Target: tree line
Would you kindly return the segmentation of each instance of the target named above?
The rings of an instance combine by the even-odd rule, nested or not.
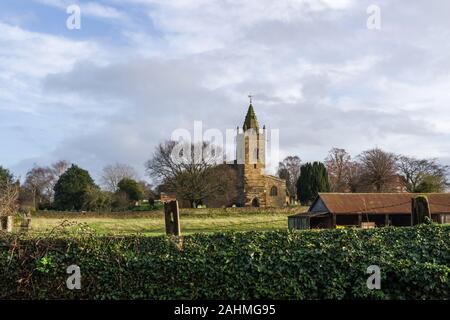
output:
[[[147,200],[151,206],[155,198],[154,193],[150,185],[144,181],[137,180],[137,173],[131,166],[124,164],[109,165],[104,168],[101,180],[101,187],[96,184],[87,170],[81,168],[75,164],[71,164],[67,161],[61,160],[49,166],[35,166],[28,171],[22,184],[9,170],[0,166],[0,194],[2,201],[0,205],[0,210],[5,212],[4,208],[19,207],[34,210],[45,210],[108,211],[112,210],[121,211],[132,208],[138,201]],[[15,190],[15,198],[6,205],[6,190]]]
[[[17,209],[17,203],[28,206],[35,210],[80,210],[93,211],[126,210],[145,199],[151,205],[161,191],[172,194],[192,207],[214,202],[229,206],[237,201],[239,182],[238,170],[225,164],[212,153],[205,152],[209,157],[184,157],[185,161],[177,161],[172,157],[175,145],[174,141],[165,141],[156,147],[153,155],[145,164],[146,172],[155,184],[155,188],[139,178],[133,167],[125,164],[115,164],[104,167],[99,186],[94,181],[87,170],[63,160],[48,166],[35,166],[28,171],[22,184],[6,169],[0,166],[0,211],[5,212]],[[286,180],[287,190],[293,202],[298,201],[305,205],[311,204],[319,192],[406,192],[420,193],[445,192],[449,186],[449,167],[439,163],[437,159],[423,159],[390,153],[379,148],[368,149],[353,158],[345,149],[332,148],[322,162],[303,163],[298,156],[287,156],[278,166],[278,176]],[[211,146],[205,143],[200,146],[200,150],[205,150]],[[197,146],[192,144],[190,150],[192,154]]]
[[[435,158],[424,159],[391,153],[378,148],[367,150],[353,158],[345,149],[337,148],[332,148],[322,163],[318,162],[302,164],[299,156],[289,156],[279,163],[278,173],[279,177],[286,179],[289,195],[295,195],[302,204],[308,204],[312,202],[319,192],[401,192],[422,193],[445,192],[450,185],[449,176],[449,166],[443,165]]]
[[[132,166],[124,164],[115,164],[104,167],[100,181],[100,186],[96,184],[88,171],[76,165],[63,160],[57,162],[49,166],[35,166],[27,172],[23,184],[19,183],[7,169],[0,168],[18,187],[18,198],[16,202],[23,207],[28,207],[34,210],[121,211],[133,208],[144,199],[151,207],[158,194],[162,192],[172,194],[182,201],[186,201],[192,208],[204,205],[206,200],[225,199],[225,203],[232,203],[237,193],[236,189],[237,177],[236,172],[220,162],[214,154],[205,151],[212,146],[205,142],[200,147],[202,153],[210,156],[197,158],[193,155],[188,161],[178,162],[172,156],[176,144],[172,141],[165,141],[157,146],[153,155],[145,164],[147,174],[158,184],[155,188],[143,180],[139,180],[138,175]],[[197,146],[192,143],[191,150],[192,155]]]

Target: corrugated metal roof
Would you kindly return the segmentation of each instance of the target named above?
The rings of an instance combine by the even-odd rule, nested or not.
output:
[[[405,193],[320,193],[317,201],[321,199],[329,211],[334,214],[352,214],[359,213],[382,214],[411,214],[411,199],[419,194]],[[450,193],[436,193],[432,194],[425,194],[429,200],[431,213],[450,213]]]

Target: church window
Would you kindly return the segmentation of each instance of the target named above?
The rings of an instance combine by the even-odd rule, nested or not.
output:
[[[277,196],[278,192],[277,188],[276,186],[272,186],[271,190],[270,191],[270,196]]]

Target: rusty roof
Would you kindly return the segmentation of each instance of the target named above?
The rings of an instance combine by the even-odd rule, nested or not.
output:
[[[383,214],[411,214],[411,199],[420,194],[406,193],[319,193],[319,196],[310,208],[311,209],[318,200],[321,199],[331,214],[351,214],[360,213]],[[424,194],[429,199],[430,209],[432,214],[441,213],[450,213],[450,193],[434,193],[430,194]]]

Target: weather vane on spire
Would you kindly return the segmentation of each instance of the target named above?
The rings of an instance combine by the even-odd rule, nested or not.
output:
[[[250,104],[252,104],[252,100],[253,96],[251,93],[248,95],[250,102]]]

